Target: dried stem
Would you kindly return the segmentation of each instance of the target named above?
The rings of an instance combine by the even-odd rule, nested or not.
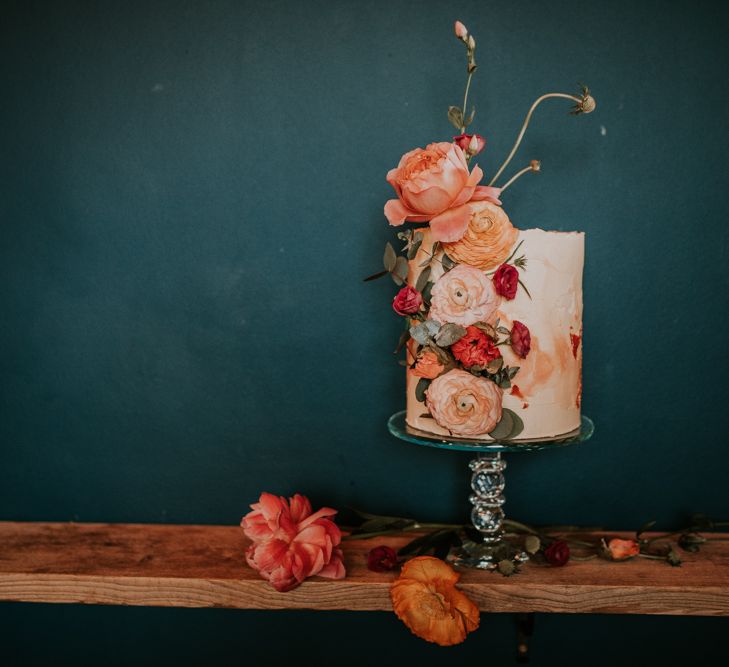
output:
[[[534,167],[534,160],[528,166],[519,171],[510,178],[507,182],[501,189],[501,194],[512,184],[519,178],[526,173],[532,171],[536,172],[536,171],[540,170]]]
[[[531,119],[533,113],[540,103],[550,98],[561,98],[568,99],[580,104],[583,100],[576,96],[563,93],[549,93],[540,97],[534,102],[525,118],[523,125],[514,145],[509,155],[489,183],[489,186],[492,186],[508,165],[514,156],[522,140]]]
[[[467,82],[465,89],[464,98],[462,109],[462,121],[461,134],[464,134],[466,129],[466,124],[465,124],[467,109],[467,101],[471,82],[474,70],[470,70],[468,75]]]

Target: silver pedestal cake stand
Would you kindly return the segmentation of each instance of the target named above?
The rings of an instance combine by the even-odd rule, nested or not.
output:
[[[393,415],[388,421],[388,428],[391,434],[401,439],[414,444],[448,450],[472,452],[477,456],[470,461],[472,495],[468,499],[472,505],[471,520],[475,532],[480,538],[468,540],[449,554],[448,560],[456,565],[484,569],[494,569],[502,560],[509,560],[517,564],[527,561],[530,555],[520,546],[505,539],[503,526],[505,517],[503,506],[505,502],[504,490],[505,486],[504,472],[506,464],[501,455],[506,452],[538,451],[586,442],[594,432],[593,422],[587,416],[582,415],[580,427],[571,432],[556,437],[530,440],[491,441],[487,442],[454,437],[446,438],[418,430],[407,425],[404,410]]]

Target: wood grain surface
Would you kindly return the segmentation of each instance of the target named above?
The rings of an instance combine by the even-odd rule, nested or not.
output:
[[[374,545],[387,544],[397,548],[413,536],[384,537],[344,542],[347,577],[340,581],[312,578],[293,591],[280,594],[246,565],[243,554],[246,544],[241,528],[233,526],[43,523],[0,522],[0,601],[12,601],[186,607],[220,607],[258,609],[390,610],[389,588],[395,573],[371,573],[366,566],[366,554]],[[517,576],[504,577],[498,573],[464,570],[459,586],[486,612],[617,613],[722,616],[729,615],[729,541],[718,540],[707,543],[698,554],[682,553],[683,565],[675,568],[661,562],[639,558],[615,564],[598,559],[584,562],[573,561],[560,569],[528,562]]]

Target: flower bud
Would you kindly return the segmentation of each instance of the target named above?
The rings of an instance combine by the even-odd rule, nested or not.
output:
[[[541,165],[540,161],[536,160],[532,160],[530,163],[531,170],[535,172],[539,172],[541,169]]]
[[[591,95],[587,95],[582,101],[580,106],[582,113],[590,113],[595,110],[596,106],[596,101]]]
[[[466,26],[461,22],[457,20],[454,25],[454,29],[456,37],[464,41],[467,39],[468,33]]]
[[[475,155],[481,152],[485,146],[486,142],[485,138],[480,135],[476,134],[471,135],[467,134],[463,134],[453,137],[453,141],[470,157]]]
[[[475,50],[476,46],[475,40],[472,35],[469,34],[467,38],[466,42],[468,49],[472,51]]]

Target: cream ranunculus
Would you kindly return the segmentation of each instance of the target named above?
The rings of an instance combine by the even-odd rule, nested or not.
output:
[[[487,277],[483,271],[464,264],[460,264],[441,276],[432,288],[431,297],[431,307],[428,317],[441,323],[453,323],[467,326],[480,321],[485,322],[493,315],[500,304],[501,300],[496,291],[492,280]]]
[[[489,270],[497,267],[507,259],[512,248],[516,242],[519,232],[512,224],[507,215],[501,207],[486,201],[467,203],[471,216],[465,232],[460,240],[450,243],[444,243],[443,247],[448,256],[457,262],[467,264],[483,270]]]
[[[481,435],[491,432],[502,417],[502,391],[494,382],[459,369],[455,369],[435,378],[426,391],[426,404],[432,416],[439,425],[457,436]]]

